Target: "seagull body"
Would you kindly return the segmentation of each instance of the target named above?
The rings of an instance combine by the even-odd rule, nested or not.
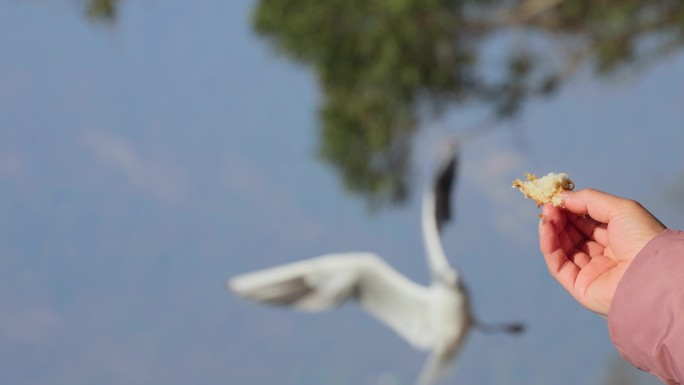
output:
[[[456,170],[457,156],[457,142],[449,142],[434,179],[423,195],[422,214],[422,227],[432,281],[429,286],[418,285],[398,272],[377,255],[369,252],[357,252],[332,254],[249,273],[232,278],[228,283],[229,289],[238,295],[254,301],[277,305],[285,305],[308,311],[316,312],[336,307],[348,300],[355,300],[369,313],[392,329],[417,349],[431,352],[418,380],[419,385],[431,385],[448,370],[461,348],[471,328],[479,325],[471,313],[468,293],[457,271],[447,262],[440,238],[440,231],[451,216],[450,195]],[[520,325],[503,325],[503,331],[520,332]]]

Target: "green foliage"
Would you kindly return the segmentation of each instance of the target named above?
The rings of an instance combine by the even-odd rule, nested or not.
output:
[[[415,124],[411,115],[407,113],[410,106],[406,101],[385,90],[362,89],[359,94],[340,92],[329,96],[321,112],[322,119],[325,123],[322,129],[320,156],[334,165],[345,165],[340,168],[347,187],[353,191],[363,191],[368,193],[369,202],[374,206],[385,201],[400,202],[406,198],[406,188],[408,177],[406,173],[410,134]]]
[[[326,96],[320,111],[322,130],[320,155],[343,173],[346,186],[352,191],[363,192],[372,204],[403,201],[407,193],[407,164],[411,132],[416,128],[418,107],[424,99],[430,99],[429,105],[435,106],[447,100],[456,100],[466,94],[474,81],[470,75],[475,64],[467,43],[454,44],[453,38],[466,35],[459,31],[462,17],[462,2],[452,0],[429,0],[356,1],[332,0],[323,2],[312,0],[261,1],[254,16],[254,24],[259,33],[269,38],[280,51],[315,68]]]
[[[631,65],[661,54],[681,45],[684,37],[684,3],[678,0],[660,1],[626,0],[615,1],[605,0],[590,1],[584,0],[566,0],[551,13],[535,25],[537,28],[542,27],[549,33],[571,36],[581,42],[593,57],[596,70],[601,74],[610,73],[622,66]]]
[[[87,4],[86,13],[89,19],[96,21],[103,21],[112,22],[116,21],[118,14],[119,4],[119,0],[90,0]]]
[[[577,68],[587,63],[601,76],[652,61],[681,47],[684,40],[684,0],[296,0],[260,0],[253,11],[254,29],[283,54],[313,68],[325,95],[319,111],[321,123],[319,155],[340,172],[348,189],[365,197],[373,207],[387,203],[402,203],[409,194],[409,151],[412,134],[424,119],[437,117],[445,109],[476,103],[489,107],[495,117],[502,119],[514,116],[529,98],[550,95],[566,82]],[[116,21],[120,0],[87,0],[87,17],[97,21]],[[513,35],[518,38],[512,47],[500,49],[500,55],[494,58],[483,54],[484,46],[499,37]]]
[[[437,116],[444,108],[472,102],[488,105],[497,118],[514,116],[529,97],[550,95],[562,85],[582,62],[592,62],[597,74],[610,74],[623,67],[647,61],[681,46],[684,35],[684,1],[599,0],[496,1],[474,0],[260,0],[253,15],[255,30],[282,53],[313,68],[318,77],[325,96],[320,109],[321,129],[320,156],[340,171],[348,189],[364,196],[372,206],[387,203],[401,203],[408,194],[408,161],[411,136],[422,120],[426,108]],[[493,59],[485,57],[480,51],[494,37],[503,35],[515,29],[523,41],[505,53],[508,57]],[[561,51],[561,59],[548,56],[552,50]],[[545,45],[534,44],[540,39],[546,41]]]

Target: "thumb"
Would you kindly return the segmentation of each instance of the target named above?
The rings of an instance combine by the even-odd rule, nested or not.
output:
[[[564,207],[569,211],[575,214],[582,215],[588,215],[593,219],[602,223],[608,223],[613,218],[627,205],[632,201],[594,189],[584,189],[577,191],[567,191],[562,194]]]

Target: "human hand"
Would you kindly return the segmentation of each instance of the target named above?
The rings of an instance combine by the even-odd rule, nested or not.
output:
[[[593,311],[603,315],[608,315],[613,297],[620,280],[636,255],[648,242],[665,229],[665,226],[637,202],[612,195],[596,190],[587,189],[578,191],[564,193],[563,200],[564,209],[548,204],[543,207],[543,215],[539,225],[540,248],[551,274],[580,304]]]

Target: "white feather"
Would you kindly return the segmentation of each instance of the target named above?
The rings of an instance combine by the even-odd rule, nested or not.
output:
[[[434,181],[425,192],[422,210],[422,225],[427,254],[427,261],[434,279],[430,286],[421,286],[403,276],[375,254],[366,252],[332,254],[242,275],[231,279],[228,284],[231,291],[243,297],[257,301],[290,306],[309,311],[319,311],[337,306],[347,300],[357,300],[366,311],[391,328],[417,349],[432,350],[418,380],[420,385],[431,385],[448,369],[458,353],[473,322],[467,294],[456,270],[449,265],[442,247],[439,231],[441,222],[449,218],[449,213],[437,212],[437,200],[446,198],[447,207],[449,197],[443,194],[450,191],[454,176],[457,147],[455,142],[448,142]]]

